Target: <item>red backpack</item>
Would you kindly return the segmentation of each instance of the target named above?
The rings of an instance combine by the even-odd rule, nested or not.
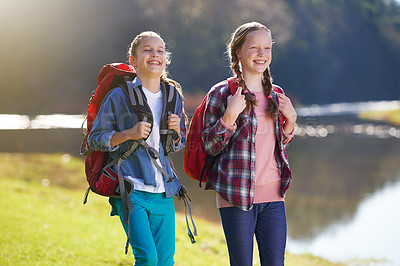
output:
[[[89,191],[91,190],[96,193],[105,196],[117,196],[115,192],[116,185],[118,184],[118,175],[110,169],[108,167],[103,173],[103,169],[110,161],[108,153],[100,151],[95,151],[91,150],[88,144],[87,139],[97,114],[104,98],[108,94],[110,90],[122,84],[128,80],[133,80],[136,74],[133,68],[123,63],[116,63],[112,64],[103,65],[98,77],[98,85],[96,89],[92,94],[89,104],[86,119],[87,125],[85,134],[83,133],[84,138],[81,147],[81,155],[85,156],[85,170],[86,176],[89,186],[85,194],[84,204],[86,203]]]
[[[214,156],[210,155],[205,151],[202,138],[201,137],[203,130],[204,130],[203,125],[204,114],[206,109],[208,93],[207,93],[202,102],[200,106],[196,109],[192,118],[186,138],[186,144],[184,154],[184,164],[183,162],[184,170],[187,175],[196,180],[199,181],[199,187],[201,187],[201,182],[205,183],[207,180],[209,171],[212,167],[215,161],[219,155]],[[233,77],[227,79],[232,96],[236,93],[238,86],[237,79]],[[276,86],[273,86],[273,90],[278,93],[283,93],[282,89]],[[281,120],[284,119],[282,115]]]
[[[219,156],[214,156],[210,155],[205,151],[202,138],[201,136],[203,131],[203,121],[206,108],[207,104],[208,92],[202,102],[200,106],[197,107],[192,118],[186,138],[186,144],[184,154],[184,161],[183,166],[185,171],[187,175],[196,180],[199,181],[199,185],[201,188],[201,182],[205,183],[208,177],[208,172],[214,163],[215,159]],[[235,78],[229,78],[228,81],[230,90],[232,95],[236,93],[237,87],[237,83]]]
[[[132,146],[118,157],[112,160],[108,152],[92,150],[89,146],[87,140],[92,128],[95,119],[104,98],[114,87],[121,87],[131,102],[133,107],[138,115],[139,121],[146,121],[152,124],[153,120],[152,113],[141,88],[132,88],[131,81],[137,76],[133,68],[123,63],[114,63],[103,66],[98,77],[98,86],[94,92],[89,104],[87,115],[87,127],[81,147],[81,155],[85,156],[85,171],[89,187],[86,192],[84,203],[86,203],[88,194],[90,190],[100,195],[112,197],[121,197],[121,189],[126,190],[129,194],[133,189],[133,185],[126,180],[118,189],[117,185],[120,178],[116,172],[110,167],[113,165],[119,165],[123,160],[127,158],[141,145],[154,154],[159,152],[153,151],[145,142],[140,140],[133,142]],[[176,100],[178,96],[176,89],[166,82],[161,82],[164,98],[164,107],[160,125],[160,140],[163,145],[165,156],[171,151],[171,139],[174,135],[173,130],[168,130],[167,119],[169,112],[174,112]]]

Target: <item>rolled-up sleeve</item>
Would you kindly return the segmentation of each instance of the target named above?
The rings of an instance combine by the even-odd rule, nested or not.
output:
[[[294,133],[295,129],[293,129],[291,133],[287,133],[282,127],[283,140],[283,144],[287,144],[291,143],[294,137]]]
[[[114,151],[118,149],[119,145],[112,147],[111,147],[110,143],[112,136],[117,132],[114,130],[111,131],[103,132],[100,134],[91,134],[89,138],[89,144],[90,148],[94,150],[105,151]]]

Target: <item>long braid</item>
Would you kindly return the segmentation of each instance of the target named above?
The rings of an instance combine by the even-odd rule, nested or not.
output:
[[[246,102],[246,109],[249,111],[253,108],[256,103],[256,101],[250,94],[245,81],[242,75],[239,64],[239,61],[236,54],[234,53],[233,52],[231,59],[231,67],[234,72],[238,81],[238,85],[243,88],[242,89],[242,90],[245,96]]]
[[[266,98],[267,96],[268,101],[267,110],[266,108],[267,115],[273,119],[275,119],[277,113],[278,107],[278,103],[271,97],[268,96],[272,95],[272,76],[271,78],[269,67],[264,71],[263,76],[263,80],[264,94]]]

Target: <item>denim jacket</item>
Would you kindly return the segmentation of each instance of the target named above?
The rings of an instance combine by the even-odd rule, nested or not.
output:
[[[109,151],[112,158],[116,158],[123,152],[128,150],[132,143],[132,139],[113,147],[110,146],[110,140],[115,133],[131,128],[138,122],[138,117],[133,108],[130,100],[122,88],[118,87],[111,90],[104,99],[99,111],[94,122],[93,126],[88,138],[88,142],[91,149],[102,151]],[[141,147],[137,150],[121,164],[121,168],[122,174],[126,177],[133,177],[143,179],[145,185],[156,185],[155,175],[151,159],[144,148],[140,146]],[[163,168],[171,177],[176,176],[173,181],[167,183],[168,177],[164,176],[164,182],[167,198],[175,195],[180,190],[181,185],[175,173],[171,168],[170,163],[164,153],[162,146],[160,141],[160,161]],[[173,142],[171,146],[174,152],[179,150],[184,147],[185,143],[186,128],[185,123],[185,118],[183,112],[183,98],[180,94],[178,95],[174,113],[178,115],[181,119],[181,133],[180,131],[181,140],[177,145]],[[134,87],[141,85],[140,79],[136,78],[132,81]],[[116,165],[114,165],[114,170],[116,170]]]

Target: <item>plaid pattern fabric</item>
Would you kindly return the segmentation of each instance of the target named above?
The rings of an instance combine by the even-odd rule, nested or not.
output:
[[[209,177],[206,184],[206,189],[213,189],[217,192],[225,199],[232,204],[243,210],[249,210],[252,208],[254,199],[255,173],[255,139],[257,127],[257,119],[254,110],[242,112],[236,121],[237,129],[234,131],[226,129],[221,123],[220,120],[224,113],[227,105],[227,97],[231,95],[227,81],[222,81],[211,88],[207,100],[207,106],[204,119],[204,130],[202,134],[205,150],[210,154],[214,156],[220,154],[212,169],[210,168]],[[275,150],[275,157],[281,173],[281,195],[284,196],[286,191],[289,187],[292,176],[288,161],[286,150],[287,144],[281,143],[284,139],[283,130],[283,124],[280,119],[281,113],[277,119],[275,119],[275,134],[277,142]],[[277,93],[273,92],[274,99],[277,100]],[[283,93],[282,89],[276,86],[278,91]]]

